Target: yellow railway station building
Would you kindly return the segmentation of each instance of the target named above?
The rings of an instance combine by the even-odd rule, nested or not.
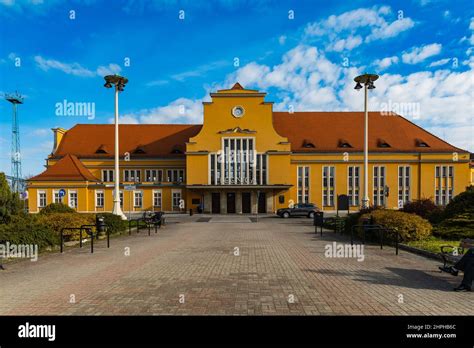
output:
[[[322,211],[336,211],[337,195],[348,195],[352,211],[361,207],[363,195],[363,170],[364,112],[274,112],[272,103],[265,100],[265,93],[247,89],[236,83],[232,88],[211,93],[211,102],[203,102],[203,124],[124,124],[119,126],[120,172],[114,172],[114,124],[77,124],[69,130],[54,128],[54,149],[47,159],[45,171],[28,180],[29,212],[36,213],[52,202],[62,202],[81,212],[112,212],[115,175],[120,175],[120,193],[122,209],[125,213],[147,211],[185,212],[191,209],[217,214],[237,214],[274,213],[277,209],[298,203],[315,203]],[[370,204],[395,209],[401,207],[405,202],[422,198],[431,198],[436,204],[445,205],[472,183],[469,152],[451,145],[403,117],[393,113],[369,112],[369,183],[368,188]]]

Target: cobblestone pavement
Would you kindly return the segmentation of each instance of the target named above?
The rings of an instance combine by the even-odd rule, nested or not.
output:
[[[99,241],[95,246],[95,253],[90,255],[88,247],[68,249],[64,254],[42,254],[37,262],[24,261],[7,264],[7,271],[0,271],[0,315],[41,315],[54,314],[77,315],[139,315],[158,314],[181,315],[189,314],[284,315],[370,315],[374,314],[389,315],[474,315],[474,293],[456,293],[451,290],[462,280],[437,271],[440,263],[402,251],[396,256],[393,248],[365,247],[365,260],[360,262],[353,258],[325,258],[325,246],[333,242],[348,243],[347,239],[330,232],[325,232],[323,237],[316,235],[308,219],[283,219],[264,217],[254,224],[248,217],[215,216],[208,222],[203,222],[202,215],[190,217],[170,218],[168,225],[157,234],[148,235],[146,231],[111,239],[111,249],[105,248],[105,241]],[[131,255],[124,255],[128,249]]]

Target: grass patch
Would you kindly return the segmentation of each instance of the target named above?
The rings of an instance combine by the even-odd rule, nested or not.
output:
[[[441,246],[448,245],[455,246],[459,246],[460,242],[460,240],[447,240],[434,237],[430,237],[423,240],[415,241],[410,241],[405,243],[406,245],[421,249],[435,253],[440,253],[440,250]]]

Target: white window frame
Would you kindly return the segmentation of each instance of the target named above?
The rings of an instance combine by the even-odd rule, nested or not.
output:
[[[46,190],[38,190],[37,193],[37,208],[43,208],[47,206],[47,194]],[[44,195],[44,205],[41,205],[41,195]]]
[[[62,203],[62,197],[59,196],[59,191],[61,190],[57,189],[53,189],[52,192],[52,203]],[[58,196],[58,200],[56,200],[56,195]]]
[[[347,187],[347,194],[349,198],[350,202],[350,206],[360,206],[360,184],[361,180],[360,176],[361,172],[360,166],[348,166],[347,169],[347,178],[348,182]],[[352,169],[352,177],[350,174],[350,169]],[[358,185],[355,184],[358,182]],[[357,174],[356,176],[356,172],[357,170]]]
[[[410,165],[399,165],[397,169],[397,179],[398,177],[397,183],[398,189],[397,193],[398,201],[398,207],[399,209],[403,208],[404,204],[411,201],[411,185],[412,169]],[[400,170],[403,171],[400,176]],[[400,179],[402,184],[400,186]],[[406,184],[408,180],[408,185]],[[407,171],[408,168],[408,173]]]
[[[450,165],[435,165],[435,181],[434,185],[435,195],[435,205],[445,206],[451,201],[454,196],[454,185],[455,175],[454,166]],[[438,181],[440,185],[438,187]],[[438,171],[439,177],[437,174]]]
[[[310,198],[310,189],[311,185],[310,180],[311,175],[310,166],[297,166],[297,202],[298,204],[303,203],[310,203],[309,196]],[[302,185],[300,187],[300,174],[299,172],[301,167],[302,171],[302,175],[301,180]],[[306,186],[305,180],[306,182],[306,177],[308,181],[308,183]],[[300,194],[300,189],[301,190],[301,196]]]
[[[145,169],[145,174],[144,181],[147,182],[161,182],[162,180],[162,176],[163,174],[161,169]],[[152,180],[148,180],[149,176],[149,172]],[[160,179],[161,176],[161,181]]]
[[[68,190],[68,206],[72,208],[77,209],[78,207],[78,194],[77,190]],[[75,194],[75,205],[71,205],[71,198],[72,194]]]
[[[126,182],[141,182],[142,180],[141,170],[139,169],[124,169],[123,172],[123,181]],[[129,180],[133,177],[135,179],[131,180]],[[134,173],[133,174],[133,175],[130,174]],[[128,179],[127,177],[128,175]]]
[[[161,189],[157,189],[152,191],[153,207],[157,208],[161,208],[162,206],[162,191]],[[158,194],[159,199],[158,197],[159,204],[155,204],[157,203],[156,197],[154,197]]]
[[[372,201],[374,206],[378,206],[382,207],[386,206],[386,202],[387,202],[385,194],[385,188],[387,180],[387,171],[386,166],[382,165],[373,165],[372,170],[373,177],[372,186]],[[376,175],[375,174],[376,170],[374,169],[377,168],[377,187],[375,184]],[[383,177],[381,174],[381,168],[383,168]],[[381,185],[381,179],[383,179],[383,185]],[[378,190],[376,195],[375,190]]]
[[[172,189],[171,202],[172,206],[172,210],[174,210],[176,208],[180,209],[179,204],[182,198],[182,190],[180,189]],[[175,194],[179,194],[179,196],[178,201],[176,206],[175,202]]]
[[[143,190],[134,190],[133,193],[133,207],[136,208],[142,208],[143,206],[143,201],[144,197]],[[140,205],[137,205],[137,194],[140,194]]]
[[[102,178],[101,176],[102,182],[113,182],[114,180],[114,169],[102,169]]]
[[[105,206],[105,194],[103,190],[95,190],[95,207],[98,208],[104,208]],[[99,194],[103,195],[102,196],[102,205],[100,205],[98,204],[99,200]]]
[[[336,181],[336,167],[333,165],[322,166],[322,207],[335,207],[336,201],[335,203]],[[324,186],[325,172],[325,168],[328,168],[327,183],[328,183],[327,187]],[[332,178],[333,182],[333,186],[330,185],[331,181],[331,167],[333,170],[333,174]]]

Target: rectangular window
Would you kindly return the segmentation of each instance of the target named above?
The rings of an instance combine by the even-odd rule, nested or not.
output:
[[[95,194],[96,195],[95,199],[96,203],[96,207],[101,208],[105,207],[104,206],[104,192],[102,191],[96,191]]]
[[[298,187],[297,186],[298,192],[297,203],[309,203],[309,183],[310,185],[309,176],[309,167],[305,166],[301,166],[297,168],[298,177],[297,181]]]
[[[38,208],[42,208],[46,206],[47,204],[47,199],[46,192],[44,191],[38,191]]]
[[[226,185],[239,185],[260,184],[265,185],[267,182],[267,154],[255,154],[254,141],[252,138],[240,137],[231,137],[222,139],[222,150],[215,154],[211,154],[210,173],[211,182]]]
[[[359,206],[359,195],[360,189],[359,185],[360,179],[360,167],[358,166],[349,166],[348,169],[348,191],[349,205],[352,206]]]
[[[411,171],[410,166],[399,166],[398,169],[398,208],[402,208],[404,204],[410,201],[410,177]]]
[[[124,195],[123,191],[120,191],[119,193],[120,205],[122,209],[123,207],[124,199]]]
[[[77,208],[78,204],[78,198],[77,191],[72,191],[71,189],[68,193],[69,197],[68,202],[69,200],[69,206],[72,208]]]
[[[184,182],[184,169],[168,169],[167,172],[167,181],[170,182],[177,182],[181,183]]]
[[[330,207],[334,206],[335,179],[335,167],[333,166],[323,166],[323,206],[330,206]]]
[[[453,197],[454,177],[454,166],[435,166],[435,203],[442,206],[446,205],[451,201]]]
[[[172,203],[173,209],[180,209],[181,193],[181,191],[179,190],[173,190],[172,193]]]
[[[385,166],[373,166],[373,206],[385,206],[385,180],[386,182],[385,173]]]
[[[162,170],[154,169],[147,169],[145,172],[145,181],[148,182],[161,182],[162,180]]]
[[[102,170],[102,182],[113,182],[114,180],[114,170],[110,169],[105,169],[107,170]]]
[[[141,191],[134,191],[134,207],[137,208],[141,208],[143,204],[143,192]]]
[[[160,190],[154,190],[153,193],[153,206],[156,207],[161,207],[162,205],[162,191]]]
[[[59,194],[59,190],[53,190],[53,203],[62,203],[62,199]]]
[[[140,170],[136,169],[128,169],[124,170],[124,181],[127,182],[140,182],[141,174]]]

